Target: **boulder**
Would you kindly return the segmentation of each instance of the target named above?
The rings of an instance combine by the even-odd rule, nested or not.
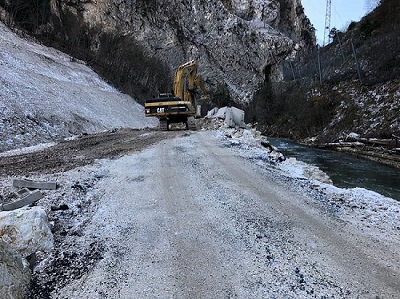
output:
[[[50,230],[46,212],[42,207],[34,207],[28,208],[29,207],[11,211],[4,211],[0,212],[0,239],[19,251],[23,257],[27,257],[32,254],[38,251],[50,251],[53,247],[54,243],[53,236]]]
[[[31,274],[28,262],[23,258],[19,252],[6,243],[0,240],[0,298],[7,299],[21,299],[25,298],[30,284]]]
[[[223,107],[221,108],[215,108],[209,111],[208,112],[206,118],[216,118],[223,119],[226,126],[230,127],[234,127],[239,126],[240,128],[244,128],[247,126],[244,122],[244,111],[235,107]]]

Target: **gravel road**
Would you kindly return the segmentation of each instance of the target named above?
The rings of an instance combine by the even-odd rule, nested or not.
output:
[[[50,257],[38,256],[31,297],[36,298],[400,298],[400,265],[397,240],[376,239],[344,220],[339,209],[324,203],[320,194],[305,191],[308,183],[283,176],[271,165],[261,166],[248,159],[241,157],[235,149],[224,146],[218,142],[211,131],[191,133],[172,132],[174,138],[163,138],[141,151],[110,160],[98,160],[93,164],[70,171],[58,177],[64,187],[48,195],[55,200],[46,203],[52,206],[50,217],[54,222],[56,248]],[[60,208],[66,202],[67,208]]]

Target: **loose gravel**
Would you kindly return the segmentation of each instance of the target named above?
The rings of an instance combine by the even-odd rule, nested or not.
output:
[[[89,147],[79,152],[80,161],[91,161],[75,165],[68,171],[55,167],[45,173],[43,169],[31,172],[34,179],[56,180],[60,187],[53,191],[46,191],[46,197],[37,203],[47,208],[55,239],[55,249],[49,253],[38,253],[30,258],[34,274],[30,298],[379,298],[397,298],[400,294],[399,276],[400,264],[397,250],[400,243],[399,232],[387,226],[392,238],[366,227],[361,221],[354,223],[349,218],[345,195],[332,194],[328,185],[302,177],[293,177],[280,169],[280,164],[267,155],[249,154],[250,148],[229,145],[211,132],[190,133],[178,131],[160,134],[156,132],[141,132],[147,136],[159,136],[138,151],[122,152],[107,159],[83,158],[92,152]],[[1,190],[5,195],[11,191],[4,182],[11,177],[3,177]],[[66,150],[66,164],[73,163]],[[337,200],[341,195],[344,202]]]

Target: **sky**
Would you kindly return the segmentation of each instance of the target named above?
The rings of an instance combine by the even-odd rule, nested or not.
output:
[[[339,30],[344,31],[346,30],[351,21],[359,21],[367,12],[365,0],[331,0],[331,24],[330,28],[334,27]],[[316,30],[317,42],[321,45],[323,45],[326,10],[326,0],[301,0],[306,15],[314,26]]]

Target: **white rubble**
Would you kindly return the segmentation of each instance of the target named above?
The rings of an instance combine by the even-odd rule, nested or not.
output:
[[[207,114],[206,119],[211,119],[211,122],[203,123],[203,128],[220,130],[217,134],[220,138],[224,138],[224,142],[228,143],[230,146],[234,146],[244,150],[243,154],[250,158],[255,159],[268,160],[272,162],[280,162],[277,167],[288,175],[299,178],[305,178],[325,183],[332,184],[332,181],[328,175],[316,166],[305,163],[294,158],[286,159],[283,154],[278,151],[278,149],[270,144],[267,138],[254,128],[251,129],[238,127],[230,127],[224,120],[223,124],[219,119],[224,119],[228,107],[224,107],[219,109],[215,108]]]
[[[353,140],[358,140],[360,139],[360,135],[359,134],[354,132],[350,132],[347,137],[348,139]]]
[[[261,133],[255,129],[243,129],[238,127],[234,128],[230,128],[220,122],[216,121],[213,126],[220,124],[216,132],[216,135],[221,141],[225,146],[234,147],[240,150],[242,156],[254,160],[268,161],[271,163],[275,164],[275,163],[284,161],[286,159],[283,154],[278,151],[277,148],[271,145],[266,137],[261,135]],[[212,127],[213,125],[207,124]]]
[[[206,118],[216,118],[223,119],[225,124],[229,127],[233,127],[238,126],[245,129],[246,125],[244,121],[244,111],[235,107],[223,107],[221,108],[215,108],[209,111],[208,112]]]
[[[282,170],[287,174],[293,177],[300,178],[305,178],[325,183],[331,184],[333,183],[330,177],[324,172],[316,166],[300,161],[292,157],[287,159],[279,165],[280,169]]]
[[[85,133],[93,133],[118,128],[137,128],[152,127],[157,125],[157,120],[152,118],[144,118],[144,108],[129,96],[121,93],[103,80],[86,65],[57,50],[21,38],[0,22],[0,80],[1,84],[0,93],[0,152],[8,150],[50,142]]]
[[[0,211],[0,236],[1,240],[9,244],[16,249],[25,257],[26,257],[38,251],[48,252],[53,249],[54,243],[53,236],[48,223],[47,214],[44,208],[39,206],[23,208],[11,211]]]

